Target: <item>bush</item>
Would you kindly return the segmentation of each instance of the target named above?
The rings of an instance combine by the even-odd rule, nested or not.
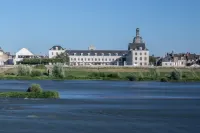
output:
[[[180,73],[175,71],[173,71],[172,73],[171,71],[170,78],[172,80],[180,80],[181,78]]]
[[[130,75],[126,77],[129,81],[136,81],[137,79],[138,78],[134,75]]]
[[[107,75],[107,77],[112,78],[120,78],[119,73],[111,73]]]
[[[37,69],[46,69],[46,68],[44,64],[39,64],[34,67]]]
[[[42,72],[38,70],[33,70],[31,73],[32,78],[33,77],[42,76]]]
[[[59,93],[57,92],[51,91],[48,91],[44,92],[4,92],[0,93],[0,97],[3,98],[8,98],[6,97],[13,98],[59,98]]]
[[[168,82],[167,78],[165,77],[163,77],[159,80],[162,82]]]
[[[32,69],[30,66],[20,65],[17,67],[17,75],[20,76],[30,76]]]
[[[28,88],[27,92],[32,92],[41,93],[42,91],[42,89],[40,85],[38,84],[33,84]]]
[[[58,78],[64,78],[65,77],[65,73],[62,65],[54,65],[52,71],[52,73],[53,77]]]

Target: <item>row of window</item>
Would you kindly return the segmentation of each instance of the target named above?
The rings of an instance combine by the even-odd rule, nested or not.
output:
[[[83,53],[78,54],[76,53],[72,54],[75,56],[81,55],[79,56],[83,56]],[[113,56],[111,55],[118,56],[118,53],[113,54],[109,53],[108,56]],[[107,54],[101,53],[101,56],[103,56]],[[99,54],[95,53],[94,56],[97,56]],[[93,54],[89,53],[87,55],[89,56]],[[123,53],[123,55],[124,55],[124,54]]]
[[[98,58],[99,59],[95,58],[77,58],[78,61],[115,61],[115,59],[111,59],[103,58],[102,59]],[[76,58],[72,58],[69,60],[73,61],[76,61]],[[123,60],[120,58],[116,60],[121,61]]]
[[[135,55],[138,55],[137,51],[136,53],[135,51]],[[140,52],[139,55],[142,55],[142,52]],[[144,54],[145,55],[147,55],[146,51]]]
[[[146,62],[144,63],[140,63],[139,62],[140,66],[145,65],[146,67],[147,63]],[[135,62],[136,65],[139,63]]]
[[[147,59],[147,57],[144,57],[145,62]],[[135,60],[138,60],[137,56],[136,58],[135,56]],[[142,60],[142,57],[138,58],[141,60]]]

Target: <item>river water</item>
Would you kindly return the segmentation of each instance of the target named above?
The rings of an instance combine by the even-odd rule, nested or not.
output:
[[[171,83],[149,82],[136,82],[114,81],[34,81],[12,80],[0,80],[0,91],[25,91],[31,83],[38,83],[46,90],[54,90],[59,91],[61,98],[56,100],[38,99],[0,99],[0,133],[196,133],[200,132],[200,83]]]

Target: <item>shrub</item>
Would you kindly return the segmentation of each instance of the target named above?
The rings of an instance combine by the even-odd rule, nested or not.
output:
[[[62,65],[54,65],[52,71],[53,78],[54,77],[59,78],[64,78],[65,77],[65,73]]]
[[[134,75],[130,75],[126,77],[129,81],[136,81],[137,79],[138,78]]]
[[[32,78],[33,77],[42,76],[42,72],[38,70],[33,70],[31,73]]]
[[[28,88],[27,92],[35,92],[39,93],[42,92],[42,89],[40,85],[38,84],[33,84]]]
[[[59,98],[59,93],[54,91],[48,91],[44,92],[2,92],[0,93],[0,97],[2,98],[6,97],[7,99],[7,97],[12,98]]]
[[[46,68],[44,64],[39,64],[34,67],[37,69],[46,69]]]
[[[17,67],[17,75],[20,76],[30,76],[32,70],[30,66],[20,65]]]
[[[170,77],[171,80],[180,80],[181,78],[180,73],[176,71],[172,71],[174,72],[171,72]]]
[[[162,82],[168,82],[167,78],[165,77],[163,77],[159,80]]]
[[[112,78],[120,78],[119,73],[111,73],[107,75],[107,77]]]

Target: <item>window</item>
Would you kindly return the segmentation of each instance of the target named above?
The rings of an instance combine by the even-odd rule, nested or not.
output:
[[[93,61],[93,58],[91,58],[91,61]]]
[[[116,59],[111,59],[114,61]]]
[[[111,59],[108,60],[111,61]]]
[[[88,58],[88,61],[90,61],[90,58]]]
[[[164,64],[167,66],[167,63]]]
[[[142,57],[140,57],[140,60],[142,60]]]
[[[137,52],[135,52],[135,55],[137,55]]]
[[[118,56],[118,53],[116,53],[116,56]]]
[[[88,56],[90,56],[90,53],[88,53]]]
[[[144,57],[145,62],[147,59],[147,57]]]
[[[78,57],[78,62],[80,60]]]
[[[85,60],[86,62],[86,57]]]
[[[183,62],[180,63],[183,65]]]
[[[76,61],[76,58],[74,58],[74,61]]]
[[[53,51],[52,54],[53,56]]]
[[[97,61],[97,58],[95,58],[95,61]]]
[[[144,65],[147,65],[147,63],[144,63]]]
[[[140,66],[142,66],[142,63],[140,63]]]
[[[81,58],[81,61],[83,61],[83,58]]]
[[[100,61],[100,57],[98,60]]]
[[[56,52],[56,55],[58,55],[58,52]]]
[[[83,54],[84,53],[79,54],[82,56]]]
[[[73,58],[70,58],[71,61],[73,61]]]
[[[102,60],[103,61],[104,61],[103,57]]]
[[[76,54],[77,53],[74,53],[74,57]]]
[[[144,54],[145,55],[147,55],[146,51]]]
[[[105,58],[105,61],[107,61],[107,58]]]
[[[111,53],[109,53],[109,56],[111,56]]]
[[[97,53],[95,53],[95,56],[97,56]]]
[[[142,55],[142,53],[139,54]]]
[[[135,60],[137,60],[137,57],[135,57]]]
[[[104,53],[102,53],[102,56],[104,56]]]

